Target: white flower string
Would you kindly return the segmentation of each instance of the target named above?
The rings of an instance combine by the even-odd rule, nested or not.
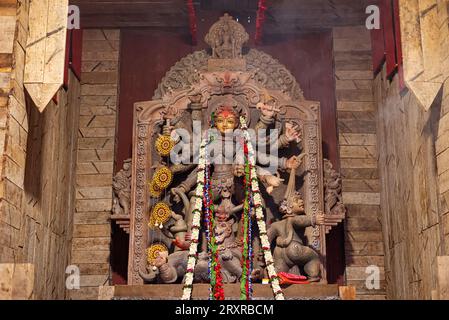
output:
[[[248,158],[251,168],[251,187],[253,204],[255,208],[257,224],[259,229],[259,233],[263,254],[273,293],[276,300],[285,300],[284,295],[279,283],[279,279],[274,265],[274,261],[270,249],[270,244],[268,239],[262,202],[257,178],[256,165],[254,157],[254,150],[250,141],[250,137],[247,128],[245,117],[240,117],[240,121],[248,147]],[[201,225],[201,217],[203,205],[202,197],[204,192],[204,171],[206,167],[206,162],[205,149],[208,139],[204,138],[200,146],[199,161],[197,179],[197,186],[195,190],[195,200],[192,211],[193,215],[191,241],[190,245],[186,272],[183,290],[182,300],[191,300],[194,276],[194,270],[197,259],[198,242]]]
[[[203,203],[202,199],[204,188],[204,171],[206,166],[205,149],[207,142],[207,138],[204,138],[200,146],[199,160],[197,180],[197,186],[195,190],[195,200],[192,212],[193,214],[192,225],[191,242],[189,248],[189,252],[186,272],[183,290],[182,300],[190,300],[192,293],[194,274],[194,269],[196,264],[197,258],[198,242],[201,225],[201,216]]]
[[[267,234],[264,214],[263,209],[262,201],[259,189],[259,184],[257,178],[256,165],[254,155],[254,150],[252,146],[249,134],[247,130],[247,125],[244,117],[240,117],[241,126],[244,134],[244,138],[247,142],[249,163],[251,167],[251,176],[253,180],[251,182],[251,187],[253,195],[253,203],[255,208],[257,224],[259,229],[259,236],[266,266],[275,300],[285,300],[284,295],[279,283],[279,279],[276,270],[274,266],[274,262],[270,248],[270,245]]]

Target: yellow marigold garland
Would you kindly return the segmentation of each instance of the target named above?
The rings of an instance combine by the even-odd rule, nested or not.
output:
[[[152,183],[158,190],[163,190],[167,188],[171,183],[173,178],[173,174],[169,168],[165,166],[160,166],[156,171],[153,176]]]
[[[161,226],[169,220],[171,215],[171,210],[168,204],[164,202],[159,202],[154,205],[154,206],[151,213],[149,225],[150,228]]]
[[[157,139],[155,143],[156,150],[160,156],[168,156],[173,148],[175,144],[175,142],[170,136],[166,135],[162,135],[157,138]]]
[[[162,192],[154,183],[152,180],[149,184],[149,192],[151,197],[155,198],[159,198]]]

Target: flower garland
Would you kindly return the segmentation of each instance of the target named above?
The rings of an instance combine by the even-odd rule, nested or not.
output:
[[[169,156],[171,152],[175,145],[175,141],[168,135],[162,135],[157,138],[157,139],[155,143],[155,147],[157,152],[159,155],[164,157]]]
[[[162,229],[164,224],[170,219],[171,214],[171,210],[169,206],[166,202],[161,201],[161,202],[156,203],[153,208],[150,216],[150,220],[148,226],[152,229],[158,227]]]
[[[253,268],[253,248],[251,240],[252,238],[252,218],[254,207],[253,201],[252,199],[252,195],[250,195],[250,203],[251,207],[250,216],[248,227],[248,236],[250,240],[249,244],[249,250],[248,254],[249,258],[248,259],[249,263],[248,282],[248,295],[249,299],[252,299],[253,291],[252,284],[252,280],[251,276]]]
[[[240,292],[240,298],[243,300],[250,300],[251,298],[250,290],[251,284],[251,254],[250,250],[252,243],[251,234],[250,236],[251,222],[250,214],[251,212],[251,203],[250,199],[251,193],[251,166],[249,161],[248,152],[248,144],[244,138],[243,145],[245,165],[244,185],[245,193],[245,197],[243,209],[242,222],[242,232],[243,236],[242,243],[242,260],[241,258],[242,271]]]
[[[251,272],[252,268],[251,227],[250,213],[255,210],[262,250],[273,293],[276,300],[284,300],[284,295],[279,283],[279,278],[274,266],[274,261],[270,249],[264,217],[261,194],[260,194],[254,157],[254,153],[247,128],[245,117],[240,117],[240,121],[244,134],[245,172],[244,182],[245,186],[245,193],[244,212],[242,217],[243,227],[241,299],[251,299],[252,293]],[[194,271],[197,259],[198,242],[203,204],[205,209],[206,226],[210,256],[210,262],[211,288],[210,299],[224,299],[223,285],[221,277],[218,249],[214,235],[215,223],[213,213],[213,202],[210,187],[210,175],[209,166],[206,162],[206,149],[210,137],[203,139],[200,148],[197,182],[197,186],[195,190],[195,200],[192,211],[193,215],[191,240],[183,289],[182,300],[189,300],[192,294]]]
[[[205,176],[204,181],[205,184],[203,200],[204,212],[204,225],[206,226],[205,230],[206,238],[208,246],[207,245],[208,261],[208,274],[212,283],[212,278],[216,278],[211,273],[215,272],[211,267],[211,261],[212,259],[210,249],[211,236],[213,232],[212,227],[212,218],[210,202],[211,202],[210,196],[210,192],[206,192],[206,189],[210,187],[210,167],[207,165],[208,159],[206,158]],[[213,289],[211,285],[209,288],[209,300],[213,299]],[[207,147],[206,143],[205,155],[208,155]]]
[[[222,277],[221,272],[221,265],[219,259],[219,251],[215,236],[215,220],[214,213],[213,196],[211,191],[210,170],[210,165],[207,158],[208,154],[207,147],[212,140],[208,133],[209,138],[205,148],[206,166],[205,165],[204,196],[203,198],[205,215],[206,233],[208,243],[209,263],[208,267],[210,276],[210,295],[209,299],[214,300],[224,300],[224,294]]]
[[[207,154],[207,146],[210,141],[208,132],[208,138],[203,139],[200,147],[199,162],[197,180],[197,186],[195,192],[195,200],[193,209],[192,232],[185,279],[183,290],[182,300],[187,300],[191,298],[194,274],[194,270],[197,259],[198,242],[202,210],[204,205],[206,231],[206,235],[208,242],[209,264],[208,266],[210,278],[210,299],[220,300],[224,300],[224,294],[222,277],[221,272],[221,265],[219,261],[219,252],[214,233],[215,225],[213,199],[211,190],[210,173],[210,166],[207,162],[206,156]]]
[[[249,163],[251,168],[250,172],[251,180],[251,188],[253,195],[252,199],[256,214],[256,218],[259,231],[260,240],[266,266],[270,281],[274,296],[276,300],[285,300],[284,295],[279,283],[279,278],[276,271],[273,258],[270,249],[270,245],[267,234],[266,226],[264,218],[263,208],[261,194],[260,194],[254,157],[254,151],[250,142],[250,137],[247,128],[245,117],[240,117],[240,121],[244,134],[244,138],[247,143]]]
[[[194,269],[196,264],[197,258],[198,241],[200,228],[203,203],[202,199],[204,190],[205,169],[206,165],[205,156],[205,150],[207,139],[203,139],[200,148],[197,182],[197,186],[195,190],[195,200],[192,211],[193,215],[192,224],[191,242],[189,248],[187,266],[183,290],[182,300],[188,300],[191,298],[194,275]]]

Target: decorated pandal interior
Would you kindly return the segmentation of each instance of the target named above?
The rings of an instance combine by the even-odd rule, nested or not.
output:
[[[152,100],[135,103],[133,152],[131,178],[130,235],[130,249],[128,267],[128,285],[115,287],[116,296],[131,296],[138,291],[147,298],[200,299],[222,300],[228,298],[248,300],[258,298],[283,300],[303,296],[312,290],[316,295],[329,296],[338,289],[338,285],[328,285],[326,279],[326,234],[344,219],[346,210],[341,200],[341,178],[322,155],[320,107],[318,102],[305,100],[299,85],[289,71],[274,58],[260,50],[244,48],[249,36],[241,25],[228,14],[212,25],[205,39],[211,51],[197,51],[181,59],[161,80]]]

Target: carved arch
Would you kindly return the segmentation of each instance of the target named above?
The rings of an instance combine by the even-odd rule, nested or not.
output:
[[[248,53],[242,57],[245,59],[248,72],[254,72],[254,79],[258,85],[270,90],[278,90],[283,92],[288,95],[291,100],[305,100],[301,89],[295,78],[285,66],[268,54],[256,49],[250,49]],[[212,57],[204,50],[200,50],[188,55],[179,60],[165,75],[159,84],[153,95],[153,100],[161,99],[165,94],[172,90],[178,91],[184,89],[188,89],[193,85],[199,83],[200,79],[200,73],[206,72],[208,68],[208,60]]]

